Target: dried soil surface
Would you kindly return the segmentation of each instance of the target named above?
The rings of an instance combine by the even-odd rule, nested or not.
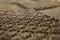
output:
[[[11,14],[5,13],[7,14],[1,14],[0,17],[0,40],[60,40],[60,21],[59,20],[46,15],[41,14],[43,13],[38,12],[33,9],[25,9],[27,10],[23,10],[20,12]]]
[[[38,2],[30,0],[29,1],[25,0],[26,1],[22,0],[24,1],[20,0],[21,1],[13,1],[11,0],[11,2],[7,2],[7,1],[2,0],[0,1],[0,36],[0,40],[60,40],[60,3],[50,2],[40,2],[36,1]],[[1,2],[2,1],[3,1],[5,2]]]

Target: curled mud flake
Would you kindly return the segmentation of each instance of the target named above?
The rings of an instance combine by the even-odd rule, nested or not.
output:
[[[60,34],[55,34],[53,35],[52,36],[52,40],[60,40]]]
[[[31,33],[25,32],[26,33],[22,33],[21,37],[24,39],[27,39],[31,37]]]
[[[25,25],[19,25],[15,27],[18,29],[24,29],[25,27]]]
[[[17,31],[13,31],[8,33],[7,31],[6,35],[10,36],[8,37],[13,37],[17,36]]]

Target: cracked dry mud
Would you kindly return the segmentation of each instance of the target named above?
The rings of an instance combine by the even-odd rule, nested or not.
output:
[[[5,13],[7,14],[0,14],[0,40],[60,40],[60,21],[57,19],[51,17],[43,14],[32,9],[25,9],[27,10],[23,10],[20,12],[11,14]]]

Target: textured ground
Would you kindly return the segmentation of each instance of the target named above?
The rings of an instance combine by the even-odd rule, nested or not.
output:
[[[5,13],[7,14],[1,14],[0,17],[0,40],[60,40],[60,22],[59,24],[60,21],[57,19],[49,17],[51,16],[43,15],[42,13],[35,11],[32,9],[28,9],[24,10],[18,13],[11,14]]]
[[[36,10],[41,12],[50,16],[55,17],[59,19],[60,19],[59,15],[60,17],[60,3],[52,2],[42,2],[30,1],[20,1],[12,2],[12,4],[9,0],[9,2],[5,3],[7,2],[0,2],[0,9],[5,10],[9,10],[17,12],[18,11],[23,10],[21,9],[34,8]]]
[[[13,1],[12,3],[12,0],[10,1],[6,1],[2,0],[0,1],[0,36],[0,40],[60,40],[60,3],[50,2],[41,2],[39,1],[38,3],[38,0],[37,1],[36,3],[36,1],[32,0],[34,1],[30,0],[21,1],[23,0],[19,1]],[[3,1],[5,2],[1,2],[2,1]]]

